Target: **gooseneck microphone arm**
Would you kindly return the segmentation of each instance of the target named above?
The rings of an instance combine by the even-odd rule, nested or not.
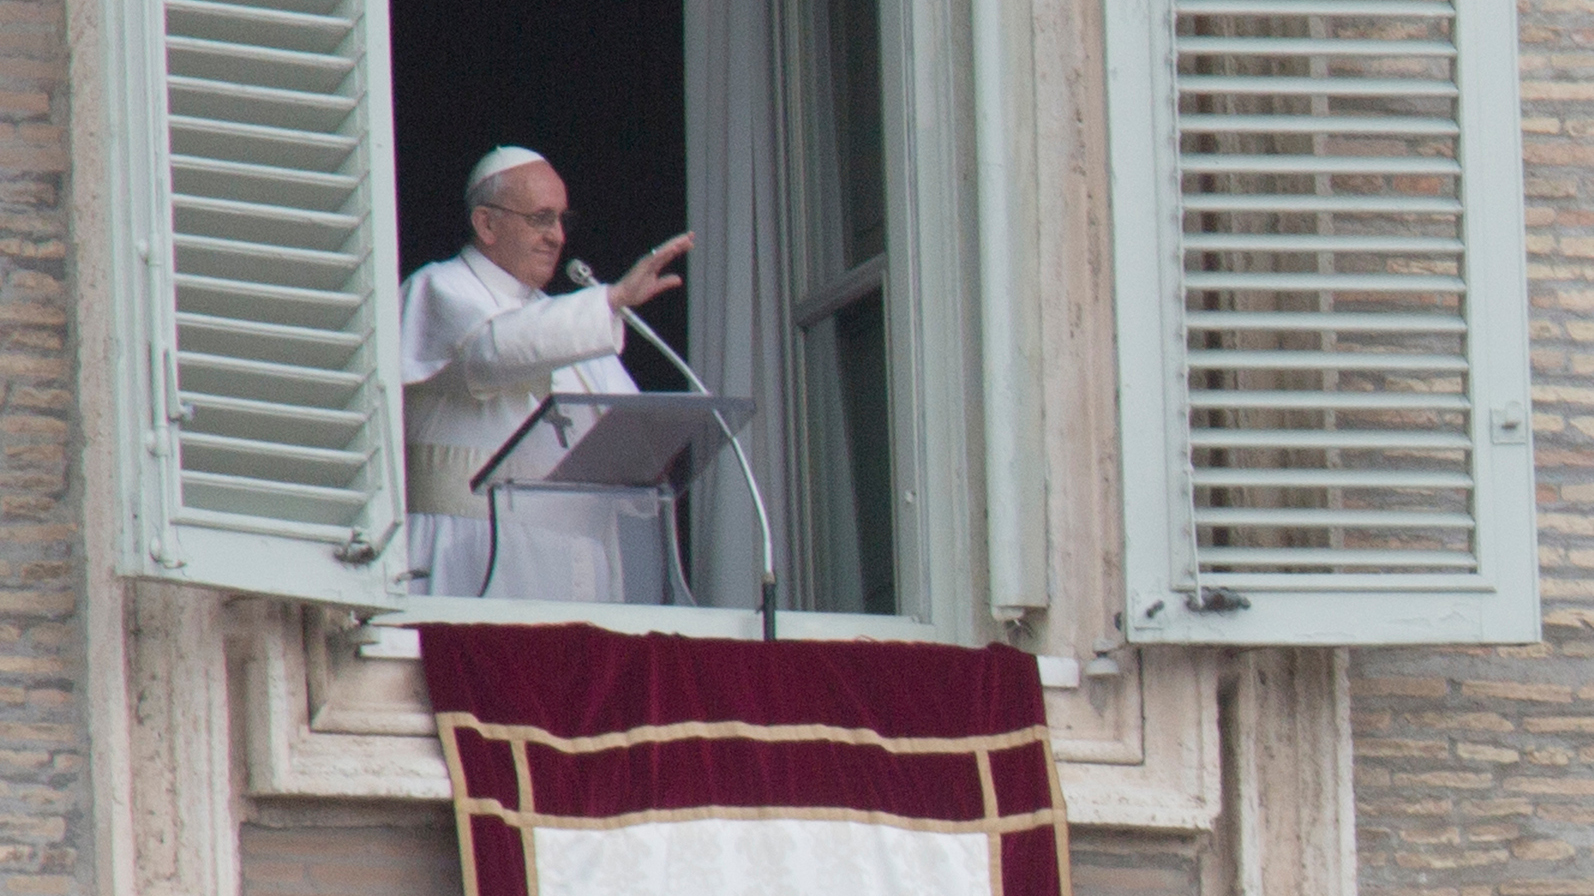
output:
[[[714,415],[737,460],[754,505],[762,539],[761,611],[763,619],[763,638],[769,641],[775,640],[776,586],[771,529],[765,503],[743,446],[719,412],[715,410]],[[618,311],[622,319],[647,341],[659,350],[686,378],[696,392],[706,395],[713,394],[684,359],[629,307],[623,307]],[[565,275],[578,286],[593,287],[602,285],[596,278],[590,266],[580,259],[572,259],[566,266]]]

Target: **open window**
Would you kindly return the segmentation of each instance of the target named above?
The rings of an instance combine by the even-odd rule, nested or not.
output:
[[[463,69],[443,72],[389,58],[389,5],[373,0],[171,0],[131,15],[142,40],[130,53],[127,242],[121,249],[126,342],[123,567],[129,573],[224,589],[481,619],[590,618],[610,625],[730,634],[752,633],[759,561],[745,491],[729,466],[700,487],[693,511],[694,589],[719,610],[459,602],[448,608],[406,596],[402,524],[403,468],[396,365],[397,277],[466,237],[456,187],[475,155],[495,142],[525,142],[550,151],[582,206],[583,190],[622,206],[684,208],[684,219],[608,234],[591,217],[570,246],[613,278],[632,253],[685,224],[700,232],[684,308],[659,305],[708,381],[726,394],[753,394],[763,410],[748,437],[765,489],[773,495],[784,609],[802,610],[784,632],[958,639],[973,615],[965,585],[928,594],[924,524],[943,508],[949,540],[964,538],[967,498],[925,489],[923,457],[960,455],[956,426],[923,435],[925,377],[961,381],[968,368],[961,310],[931,317],[942,325],[923,327],[923,306],[966,307],[956,214],[916,221],[907,211],[928,196],[941,208],[957,207],[954,116],[908,140],[911,59],[927,81],[953,64],[953,35],[926,31],[946,46],[914,47],[907,3],[816,0],[777,8],[744,0],[666,4],[683,51],[676,63],[614,38],[556,56],[525,51],[526,16],[537,13],[570,35],[599,13],[551,3],[532,11],[490,5],[471,12],[475,39],[435,24],[436,4],[392,3],[393,32],[429,33]],[[452,94],[417,116],[403,92],[406,79],[481,86],[497,75],[535,103],[553,102],[526,85],[569,82],[571,60],[594,63],[624,53],[680,91],[679,113],[604,132],[587,156],[619,152],[629,188],[584,184],[580,115],[549,119],[549,133],[484,130],[482,145],[445,150],[458,170],[429,170],[414,145],[488,115],[517,122],[509,96],[494,94],[472,113]],[[432,182],[419,203],[394,204],[397,180]],[[918,182],[909,175],[923,146],[943,170]],[[636,161],[661,157],[685,170],[647,168]],[[431,226],[431,245],[410,238]]]

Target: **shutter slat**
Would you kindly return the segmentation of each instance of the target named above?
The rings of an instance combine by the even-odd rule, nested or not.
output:
[[[210,434],[185,432],[180,440],[184,470],[331,488],[349,488],[369,460],[368,453],[328,449]]]
[[[346,97],[172,76],[168,80],[170,106],[173,114],[206,120],[228,121],[315,132],[331,132],[339,129],[356,106],[356,99]]]
[[[341,17],[309,14],[258,6],[248,6],[198,0],[165,0],[168,34],[243,45],[251,45],[314,53],[331,53],[338,50],[353,29],[353,21]]]
[[[1387,510],[1355,510],[1320,508],[1208,508],[1196,508],[1195,518],[1198,525],[1212,527],[1300,528],[1399,529],[1471,530],[1476,523],[1467,513],[1420,512]]]
[[[1182,168],[1189,173],[1241,174],[1368,174],[1455,176],[1460,172],[1456,160],[1440,157],[1401,157],[1228,154],[1188,153],[1182,156]]]
[[[177,316],[180,344],[187,350],[202,354],[221,355],[328,369],[343,369],[370,336],[366,333],[354,333],[270,324],[180,312]]]
[[[1413,136],[1453,136],[1459,133],[1459,127],[1454,121],[1443,119],[1389,116],[1301,115],[1232,115],[1199,113],[1181,115],[1177,123],[1181,131],[1187,133],[1312,134],[1339,134]]]
[[[1209,548],[1203,552],[1203,560],[1215,566],[1296,567],[1425,568],[1450,569],[1475,569],[1478,560],[1471,553],[1421,550],[1371,550],[1288,548],[1253,549],[1243,548]]]
[[[221,317],[324,329],[342,329],[362,304],[362,297],[356,293],[296,288],[263,283],[181,273],[175,277],[179,310]]]
[[[1188,353],[1188,364],[1192,369],[1231,370],[1365,370],[1465,372],[1469,365],[1464,355],[1363,352],[1213,350],[1193,350]]]
[[[284,404],[276,402],[207,395],[186,391],[180,393],[180,401],[192,409],[192,419],[185,424],[186,433],[228,434],[258,441],[275,441],[325,448],[337,448],[349,445],[369,420],[368,414]]]
[[[1392,195],[1344,196],[1309,194],[1246,194],[1202,192],[1185,194],[1183,204],[1185,211],[1275,213],[1312,213],[1435,216],[1461,215],[1462,205],[1458,199],[1448,197]]]
[[[1182,94],[1197,95],[1276,96],[1285,97],[1308,96],[1386,98],[1456,98],[1460,93],[1452,81],[1393,78],[1315,78],[1280,76],[1214,75],[1181,75],[1177,88]]]
[[[185,352],[178,352],[179,376],[184,390],[205,394],[335,409],[347,409],[366,378],[360,374],[322,370],[291,365]]]
[[[1463,318],[1436,314],[1322,312],[1251,312],[1229,311],[1191,311],[1186,313],[1187,326],[1192,330],[1260,331],[1378,332],[1462,334],[1466,332],[1466,322]]]
[[[229,81],[301,91],[328,93],[335,92],[355,68],[354,60],[338,56],[241,45],[201,39],[174,36],[167,39],[168,69],[172,74],[213,81]]]
[[[177,154],[317,172],[339,172],[358,146],[358,140],[342,134],[328,134],[264,125],[173,116],[170,120],[172,151]]]
[[[1319,16],[1453,18],[1456,12],[1450,3],[1430,0],[1330,0],[1177,0],[1176,9],[1179,14],[1202,15],[1289,16]]]
[[[1315,253],[1326,252],[1408,253],[1415,254],[1453,254],[1462,252],[1463,244],[1458,239],[1437,237],[1321,234],[1234,233],[1209,232],[1185,234],[1182,245],[1186,251],[1238,251]]]
[[[181,477],[184,506],[219,512],[324,525],[351,526],[368,500],[366,493],[359,490],[321,487],[186,470]]]
[[[1473,479],[1464,473],[1448,473],[1418,470],[1348,469],[1250,469],[1226,467],[1209,467],[1192,471],[1192,482],[1201,487],[1312,488],[1381,488],[1422,490],[1465,489],[1472,487]]]
[[[346,285],[363,260],[361,256],[339,252],[328,252],[192,235],[179,235],[174,237],[178,269],[181,273],[208,277],[249,279],[262,283],[308,290],[339,291]]]
[[[1209,37],[1183,36],[1177,42],[1177,49],[1182,55],[1225,56],[1398,56],[1454,58],[1455,46],[1447,42],[1420,40],[1375,40],[1255,37]]]
[[[358,217],[344,214],[258,203],[180,195],[172,197],[174,212],[174,225],[176,233],[323,251],[336,252],[345,245],[361,222]]]
[[[331,212],[340,210],[358,188],[358,180],[351,176],[181,155],[174,155],[171,161],[174,193],[179,194],[256,203],[290,206],[308,210]]]
[[[1185,274],[1186,287],[1192,290],[1249,290],[1279,292],[1373,292],[1460,293],[1465,291],[1465,281],[1458,277],[1416,274],[1357,274],[1280,272],[1190,271]]]
[[[1244,391],[1238,390],[1191,389],[1189,403],[1192,408],[1207,409],[1352,410],[1415,411],[1431,410],[1461,412],[1471,409],[1466,395],[1431,392],[1338,392],[1267,390]]]
[[[1389,430],[1270,429],[1263,430],[1192,428],[1190,435],[1191,446],[1198,448],[1285,448],[1385,450],[1398,451],[1465,451],[1471,448],[1471,441],[1466,435],[1427,431]]]

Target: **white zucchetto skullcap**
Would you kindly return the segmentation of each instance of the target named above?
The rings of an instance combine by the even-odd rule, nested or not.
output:
[[[467,195],[484,180],[503,171],[523,165],[546,160],[541,154],[519,146],[498,146],[483,156],[470,173],[465,190]]]

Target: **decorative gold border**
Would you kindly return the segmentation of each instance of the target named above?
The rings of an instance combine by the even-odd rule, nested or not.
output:
[[[1057,763],[1052,750],[1050,738],[1043,740],[1044,756],[1052,797],[1053,809],[1058,815],[1058,821],[1054,826],[1059,877],[1059,892],[1065,896],[1072,895],[1070,842],[1067,821],[1067,811],[1065,798],[1061,789]]]
[[[755,807],[710,805],[679,809],[652,809],[600,817],[559,815],[506,809],[496,798],[456,797],[456,804],[469,814],[495,816],[509,825],[599,831],[644,824],[695,821],[714,819],[747,821],[770,820],[806,820],[843,821],[895,827],[913,831],[962,834],[975,833],[1005,834],[1051,825],[1064,819],[1055,809],[1044,809],[997,818],[983,818],[965,821],[917,818],[879,811],[829,807]]]
[[[537,896],[534,831],[537,827],[572,830],[611,830],[643,824],[709,820],[821,820],[883,825],[914,831],[957,834],[980,833],[987,834],[992,894],[1002,896],[1001,835],[1050,825],[1055,833],[1062,894],[1071,894],[1066,811],[1046,724],[998,734],[953,738],[891,738],[870,730],[821,725],[759,725],[742,722],[686,722],[576,738],[561,737],[539,727],[483,723],[467,712],[436,713],[438,731],[453,788],[466,896],[479,896],[470,818],[476,815],[491,815],[521,831],[529,893]],[[915,818],[893,813],[832,807],[746,807],[713,805],[671,810],[653,809],[602,817],[553,815],[535,811],[526,745],[536,744],[570,754],[592,753],[684,739],[722,740],[735,739],[772,743],[815,741],[877,747],[898,754],[958,753],[974,755],[980,780],[985,817],[970,821]],[[1042,745],[1053,807],[1002,817],[997,801],[989,753],[1038,742]],[[498,799],[467,797],[464,772],[455,737],[458,728],[473,729],[487,739],[509,742],[514,760],[521,809],[509,810]]]
[[[446,722],[450,728],[472,728],[488,739],[537,743],[565,753],[577,754],[610,750],[643,744],[689,739],[741,739],[773,743],[781,742],[818,741],[881,747],[889,752],[908,754],[933,753],[972,753],[978,750],[997,751],[1013,748],[1037,741],[1048,742],[1050,735],[1046,725],[1040,724],[999,734],[952,738],[886,737],[870,729],[854,729],[823,725],[760,725],[737,721],[715,722],[685,722],[659,726],[650,725],[588,737],[568,738],[556,735],[540,727],[480,722],[469,712],[443,712],[436,714],[440,731]]]

